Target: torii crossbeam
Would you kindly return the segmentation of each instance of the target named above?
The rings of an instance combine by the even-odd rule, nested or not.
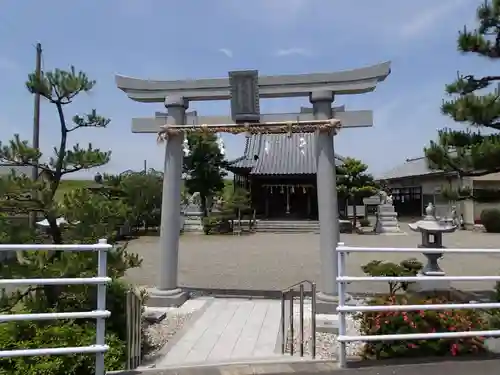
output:
[[[180,223],[180,200],[184,131],[220,131],[239,132],[255,130],[261,132],[294,132],[317,131],[317,182],[320,229],[321,276],[318,300],[318,313],[334,312],[338,301],[336,284],[337,266],[336,247],[339,239],[334,147],[333,137],[340,128],[373,126],[373,116],[371,111],[345,111],[342,107],[332,108],[335,95],[361,94],[373,91],[390,73],[390,62],[343,72],[273,76],[259,76],[257,71],[230,72],[228,78],[169,81],[145,80],[116,75],[116,84],[130,99],[140,102],[164,102],[168,114],[157,113],[155,117],[132,119],[132,131],[139,133],[163,133],[167,135],[164,168],[160,245],[160,277],[157,288],[152,291],[150,302],[159,306],[180,305],[188,296],[178,287],[177,278]],[[276,114],[260,114],[260,99],[269,98],[298,97],[308,96],[313,108],[302,108],[299,113]],[[196,112],[186,113],[190,101],[204,101],[208,100],[231,100],[231,116],[198,116]]]

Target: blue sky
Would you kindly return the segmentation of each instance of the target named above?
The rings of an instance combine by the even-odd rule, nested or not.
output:
[[[70,2],[59,0],[2,0],[0,18],[0,140],[6,141],[16,132],[26,139],[31,139],[33,97],[24,88],[27,73],[33,70],[36,42],[41,42],[44,50],[43,69],[65,68],[71,65],[88,73],[98,83],[91,95],[84,95],[66,109],[68,115],[81,114],[93,108],[113,120],[107,129],[86,129],[72,133],[71,142],[88,143],[105,150],[112,150],[112,161],[101,172],[117,173],[127,169],[140,169],[146,159],[149,167],[162,169],[164,147],[157,145],[153,134],[131,134],[131,117],[153,116],[154,112],[163,110],[162,104],[134,103],[114,85],[114,73],[143,78],[168,79],[225,77],[229,70],[258,69],[262,75],[335,71],[356,68],[392,60],[392,74],[371,94],[337,97],[336,104],[345,104],[348,109],[372,109],[375,114],[375,127],[343,130],[334,140],[338,154],[362,159],[374,174],[380,174],[410,157],[421,157],[423,146],[436,135],[436,129],[450,125],[450,121],[440,114],[439,108],[444,94],[444,85],[456,77],[457,71],[485,75],[493,70],[492,62],[475,56],[461,56],[456,50],[456,32],[466,24],[473,25],[475,9],[483,0],[422,0],[418,1],[376,0],[251,0],[91,0]],[[55,109],[45,102],[42,106],[42,150],[48,154],[59,138]],[[306,99],[263,100],[261,107],[263,112],[291,112],[308,103]],[[225,102],[192,103],[191,108],[208,115],[229,113],[229,103]],[[244,136],[223,135],[229,158],[241,156],[244,145]],[[79,177],[94,175],[93,171],[82,173]]]

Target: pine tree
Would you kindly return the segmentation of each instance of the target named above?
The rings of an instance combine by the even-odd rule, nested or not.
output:
[[[34,181],[28,176],[16,173],[14,169],[10,175],[0,179],[0,205],[2,209],[18,214],[39,213],[48,221],[50,235],[54,244],[63,244],[62,232],[56,220],[61,214],[62,208],[55,196],[63,177],[75,172],[104,165],[109,161],[111,152],[102,152],[98,149],[94,149],[90,143],[87,148],[81,148],[78,143],[69,149],[68,142],[68,135],[76,130],[89,127],[104,128],[109,124],[110,120],[100,116],[93,109],[89,114],[82,116],[74,116],[72,120],[73,124],[68,123],[64,110],[65,106],[72,103],[77,95],[91,91],[97,82],[88,78],[86,74],[72,67],[67,71],[58,69],[44,73],[39,77],[34,73],[29,75],[26,87],[33,94],[38,93],[56,108],[59,121],[60,136],[58,146],[54,148],[54,155],[44,161],[40,151],[30,146],[27,140],[21,140],[18,134],[6,144],[0,143],[0,162],[14,166],[37,166],[39,173],[38,179]]]
[[[446,128],[439,131],[437,141],[431,141],[429,146],[424,150],[430,168],[444,171],[457,176],[462,183],[463,177],[481,176],[500,171],[500,104],[500,91],[498,87],[487,93],[480,91],[500,82],[500,76],[491,76],[477,77],[473,75],[459,75],[456,81],[446,86],[446,92],[452,99],[443,102],[441,109],[442,113],[450,117],[455,121],[468,126],[467,130],[457,130]],[[485,2],[478,7],[476,14],[478,27],[471,31],[465,27],[459,34],[457,45],[460,52],[465,53],[473,53],[493,60],[500,58],[500,0],[493,0]],[[475,198],[470,189],[460,187],[457,192],[450,192],[454,199],[460,199]]]
[[[346,158],[341,165],[337,167],[337,187],[339,198],[344,199],[348,206],[349,204],[353,205],[353,225],[356,226],[357,221],[356,202],[360,199],[372,196],[377,193],[377,185],[372,175],[366,172],[368,168],[368,166],[359,160],[352,158]]]
[[[208,216],[208,200],[224,189],[224,177],[228,174],[224,169],[226,165],[225,157],[221,151],[215,134],[205,133],[192,133],[187,135],[189,153],[184,157],[183,164],[183,171],[186,176],[185,187],[190,194],[199,193],[201,204],[201,208],[204,217]]]

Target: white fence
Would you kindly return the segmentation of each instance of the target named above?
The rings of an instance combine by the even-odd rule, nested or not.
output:
[[[346,367],[347,356],[346,347],[346,342],[363,341],[421,340],[446,338],[485,337],[500,336],[500,330],[448,332],[380,335],[350,336],[346,334],[346,314],[360,312],[440,310],[461,309],[493,309],[500,308],[500,303],[433,304],[411,305],[385,305],[373,306],[361,305],[353,306],[345,304],[346,298],[346,284],[353,282],[387,282],[391,281],[406,282],[422,281],[423,277],[428,281],[500,281],[500,276],[408,276],[395,277],[387,276],[373,277],[369,276],[353,277],[345,274],[345,262],[347,254],[357,252],[363,252],[380,253],[384,252],[405,253],[429,253],[447,254],[452,253],[500,253],[500,249],[462,249],[442,248],[438,249],[406,248],[384,248],[350,247],[340,243],[337,247],[338,265],[338,275],[337,280],[339,299],[337,311],[339,312],[339,364],[341,368]]]
[[[99,240],[99,244],[85,245],[38,245],[34,244],[26,245],[0,245],[0,252],[21,251],[70,251],[74,252],[85,251],[93,251],[98,252],[98,268],[96,277],[82,278],[15,279],[0,279],[0,289],[9,286],[50,285],[97,285],[97,309],[93,311],[81,312],[48,313],[28,314],[0,314],[0,322],[53,320],[68,319],[96,319],[96,341],[94,345],[78,347],[44,348],[11,350],[0,350],[0,358],[50,355],[96,354],[96,375],[105,375],[104,354],[109,348],[105,343],[105,319],[110,316],[110,312],[106,310],[106,284],[112,280],[107,275],[107,252],[112,246],[107,244],[106,240]]]

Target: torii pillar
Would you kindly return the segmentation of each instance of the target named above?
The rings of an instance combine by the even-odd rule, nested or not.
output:
[[[320,232],[321,286],[321,290],[318,297],[320,303],[319,310],[328,312],[328,307],[324,309],[322,305],[336,305],[338,301],[338,292],[337,284],[335,279],[338,273],[337,256],[336,252],[330,249],[336,249],[339,239],[339,224],[336,179],[335,152],[333,138],[336,135],[326,131],[320,131],[317,137],[317,184],[318,208]],[[310,100],[313,105],[313,114],[316,119],[321,120],[333,118],[332,109],[332,103],[334,99],[334,94],[330,91],[315,91],[310,94]]]
[[[164,102],[167,109],[167,114],[158,114],[153,118],[136,118],[132,120],[132,131],[139,133],[158,133],[165,124],[226,124],[241,121],[255,122],[324,120],[333,118],[332,107],[334,95],[361,94],[373,91],[390,73],[390,61],[369,67],[340,72],[275,76],[258,76],[257,71],[231,72],[227,78],[174,81],[154,81],[116,76],[117,86],[133,100],[141,102]],[[160,276],[157,287],[151,292],[150,303],[157,306],[173,306],[182,304],[188,296],[177,286],[180,213],[180,195],[182,160],[182,135],[168,137],[165,154],[160,249]],[[338,299],[336,282],[337,270],[336,248],[338,240],[338,213],[333,132],[319,131],[317,138],[317,182],[320,228],[321,278],[319,282],[318,313],[334,313]],[[259,98],[297,97],[309,97],[313,106],[312,111],[307,109],[296,113],[274,114],[259,114]],[[199,116],[195,113],[186,114],[189,101],[203,101],[207,100],[231,100],[233,116]],[[338,110],[334,117],[341,122],[343,128],[372,126],[373,116],[371,111],[348,111]],[[239,108],[238,116],[234,116],[234,108]]]

